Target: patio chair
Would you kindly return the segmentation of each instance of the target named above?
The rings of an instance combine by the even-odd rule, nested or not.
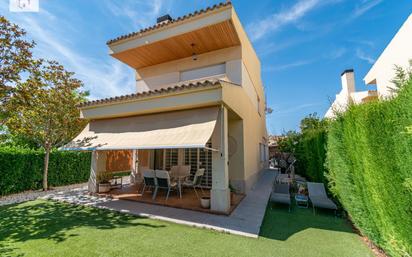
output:
[[[273,203],[278,203],[285,204],[289,205],[289,213],[291,209],[291,198],[289,190],[289,185],[287,184],[274,184],[270,198],[270,202]]]
[[[172,182],[170,178],[169,172],[165,170],[156,170],[155,173],[157,183],[155,189],[155,191],[153,199],[157,198],[156,197],[157,192],[159,188],[163,189],[167,189],[166,201],[167,201],[171,190],[177,188],[177,184],[176,182]]]
[[[183,183],[183,186],[190,187],[192,187],[198,199],[200,199],[198,194],[196,188],[200,188],[203,196],[203,193],[204,195],[203,189],[201,185],[201,181],[205,171],[205,169],[203,168],[197,170],[192,181],[188,181]]]
[[[170,172],[169,173],[172,178],[178,175],[179,171],[179,166],[173,166],[170,168]]]
[[[157,189],[156,188],[156,181],[155,174],[154,170],[149,169],[143,170],[143,184],[142,197],[145,191],[146,187],[151,188]],[[155,195],[156,194],[153,194],[153,200]]]
[[[190,176],[191,166],[189,165],[181,165],[183,166],[179,166],[179,175],[182,176],[188,176],[186,177]]]
[[[323,183],[321,183],[307,182],[307,185],[309,194],[309,198],[312,204],[314,215],[315,213],[315,207],[320,208],[331,209],[335,211],[335,216],[336,214],[337,207],[336,205],[332,200],[328,198],[325,188]]]
[[[276,183],[281,184],[289,184],[290,180],[289,175],[287,174],[278,174],[275,178]]]

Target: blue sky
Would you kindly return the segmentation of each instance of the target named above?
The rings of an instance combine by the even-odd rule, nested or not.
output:
[[[243,25],[246,29],[261,60],[262,66],[262,75],[265,86],[268,105],[275,111],[267,117],[267,126],[270,133],[278,134],[291,129],[298,129],[299,120],[310,113],[316,112],[320,115],[324,114],[335,94],[340,91],[340,73],[346,68],[354,68],[358,90],[366,90],[362,78],[408,16],[412,11],[412,2],[408,0],[277,0],[246,1],[234,0],[233,3]],[[106,41],[116,37],[154,24],[156,17],[168,13],[173,17],[181,16],[189,12],[215,4],[220,1],[155,0],[40,0],[40,13],[10,13],[8,9],[8,0],[0,0],[0,13],[27,30],[29,36],[37,42],[35,53],[38,57],[54,59],[62,63],[84,81],[86,89],[90,90],[92,99],[131,93],[135,90],[133,70],[109,56]]]

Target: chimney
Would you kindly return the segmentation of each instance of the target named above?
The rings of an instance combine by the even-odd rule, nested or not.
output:
[[[157,24],[168,23],[172,21],[172,17],[168,14],[167,14],[165,15],[164,15],[160,17],[157,18]]]
[[[348,94],[355,92],[355,83],[354,70],[352,69],[346,69],[348,70],[344,70],[341,74],[341,78],[342,88]]]

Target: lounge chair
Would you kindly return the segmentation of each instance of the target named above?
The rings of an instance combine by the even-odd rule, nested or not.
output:
[[[314,214],[315,212],[315,207],[320,208],[331,209],[335,211],[335,216],[336,214],[337,207],[336,205],[332,200],[328,198],[325,188],[323,183],[319,183],[307,182],[307,185],[309,194],[309,198],[312,204]]]
[[[202,192],[203,195],[203,189],[201,185],[201,181],[204,174],[205,169],[203,168],[197,170],[192,181],[188,181],[183,183],[183,186],[190,187],[192,187],[198,199],[199,199],[199,196],[197,192],[196,188],[200,188]]]
[[[286,204],[289,205],[289,211],[290,213],[291,205],[291,199],[289,189],[289,185],[287,184],[274,184],[270,198],[270,201],[276,203]]]
[[[157,182],[156,184],[155,191],[153,199],[157,198],[156,197],[157,192],[159,188],[163,189],[167,189],[166,201],[167,201],[171,190],[177,188],[177,184],[176,182],[172,182],[170,178],[169,172],[165,170],[157,170],[155,171],[156,181]]]
[[[146,187],[149,188],[156,188],[156,181],[155,174],[154,170],[148,169],[147,169],[143,171],[143,184],[142,197],[145,191]],[[154,193],[153,196],[153,200],[155,196],[155,194]]]

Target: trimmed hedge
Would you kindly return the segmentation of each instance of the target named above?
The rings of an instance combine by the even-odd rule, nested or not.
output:
[[[301,120],[300,124],[301,132],[289,131],[279,142],[279,149],[281,152],[293,154],[297,161],[295,165],[297,173],[311,180],[309,181],[327,183],[326,175],[327,171],[325,167],[326,153],[326,148],[328,121],[318,118],[316,114],[311,114]]]
[[[303,133],[299,141],[295,155],[297,160],[297,171],[311,181],[316,182],[320,182],[324,183],[327,182],[325,177],[326,171],[325,167],[326,153],[326,129],[317,129]]]
[[[378,101],[354,106],[331,123],[328,135],[327,164],[330,189],[337,197],[349,214],[352,220],[359,229],[373,241],[384,249],[390,256],[412,256],[412,250],[412,148],[412,136],[411,132],[412,120],[412,80],[400,90],[396,98],[386,101]]]
[[[35,150],[11,147],[2,147],[0,150],[0,195],[4,195],[21,192],[27,190],[34,190],[42,188],[42,180],[44,160],[44,152],[39,150]],[[85,182],[88,180],[90,172],[91,154],[82,152],[52,151],[50,155],[48,178],[50,186],[60,186]]]

